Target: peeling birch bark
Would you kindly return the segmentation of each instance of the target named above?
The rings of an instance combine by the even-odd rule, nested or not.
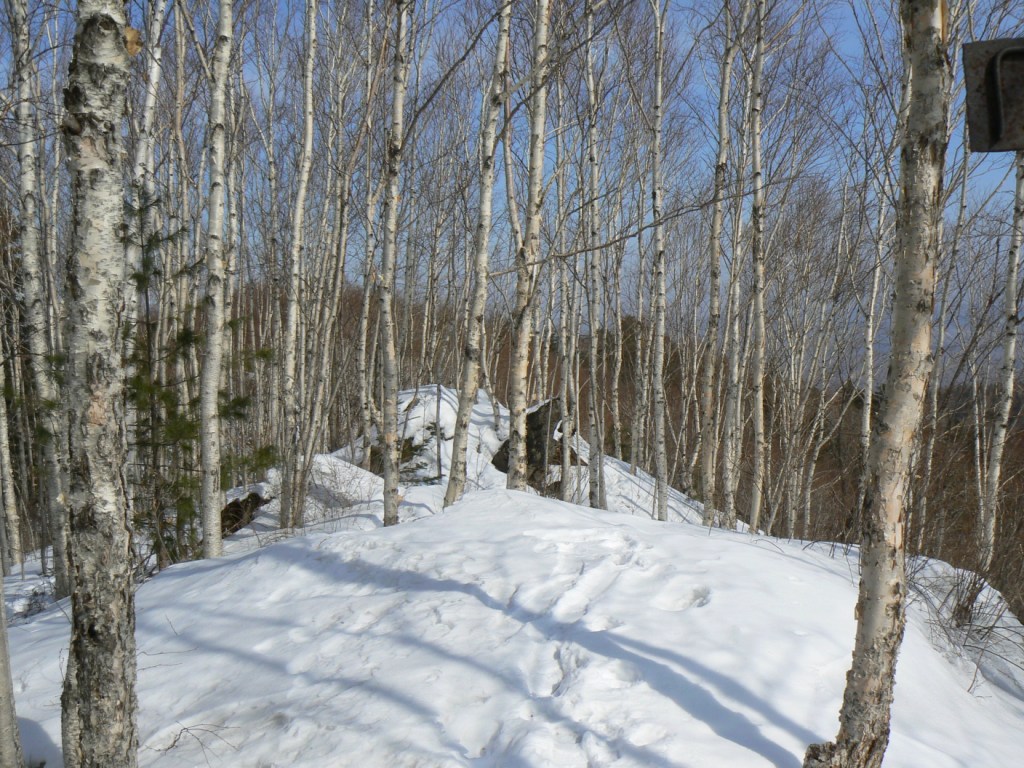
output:
[[[131,553],[131,516],[123,473],[126,443],[124,412],[125,371],[121,353],[124,311],[125,247],[122,128],[129,71],[123,4],[117,0],[83,0],[79,3],[73,56],[65,96],[67,115],[64,126],[72,184],[73,226],[67,280],[69,307],[69,348],[67,402],[70,442],[70,530],[69,563],[72,569],[71,642],[62,700],[64,763],[69,768],[133,768],[137,763],[135,623]]]
[[[901,191],[897,214],[896,288],[893,307],[890,366],[869,460],[869,486],[865,502],[861,554],[861,576],[856,613],[858,621],[852,665],[847,677],[838,735],[833,743],[810,745],[805,758],[804,768],[880,768],[888,744],[896,662],[905,624],[905,514],[910,464],[921,421],[932,360],[931,333],[936,264],[940,243],[943,173],[948,131],[948,86],[952,71],[942,30],[942,0],[901,0],[900,7],[910,98],[901,154]]]

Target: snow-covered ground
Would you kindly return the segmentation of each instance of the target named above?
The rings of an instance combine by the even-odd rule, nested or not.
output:
[[[400,527],[380,529],[380,482],[349,463],[353,452],[317,457],[304,536],[283,539],[273,533],[274,504],[268,505],[252,529],[235,537],[224,559],[173,566],[142,586],[137,593],[141,764],[145,766],[285,766],[567,768],[574,766],[799,767],[806,744],[833,737],[853,640],[856,562],[828,548],[650,519],[651,479],[608,461],[609,513],[499,488],[503,479],[486,461],[499,443],[490,404],[481,398],[471,450],[481,449],[465,501],[440,514],[443,484],[406,486]],[[1024,753],[1024,678],[1011,659],[981,672],[931,625],[935,607],[920,599],[912,607],[898,673],[892,740],[885,766],[913,768],[1007,768],[1021,764]],[[59,606],[15,623],[10,630],[17,708],[27,755],[59,766],[61,676],[69,627]],[[421,389],[407,432],[426,444],[451,430],[426,429],[437,404]],[[698,521],[699,505],[673,495],[673,520]],[[21,606],[31,581],[7,580],[9,609]],[[934,582],[950,572],[937,563],[926,566]]]

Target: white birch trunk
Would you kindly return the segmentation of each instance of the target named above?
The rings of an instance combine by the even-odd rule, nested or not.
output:
[[[24,764],[16,715],[7,633],[6,612],[4,600],[3,579],[0,577],[0,766],[7,768],[19,768]]]
[[[637,269],[636,326],[636,352],[634,363],[636,374],[635,397],[632,423],[630,433],[630,473],[635,475],[638,466],[643,466],[645,459],[644,445],[646,440],[645,421],[647,411],[648,375],[650,368],[648,364],[647,333],[645,333],[646,261],[643,243],[642,228],[638,228],[636,245],[638,257]],[[638,220],[642,222],[644,218],[644,180],[642,176],[639,181],[640,192],[638,196]]]
[[[901,0],[900,9],[910,97],[906,132],[902,143],[897,236],[896,288],[893,311],[890,367],[869,461],[871,482],[865,503],[856,640],[835,743],[809,746],[804,765],[808,768],[880,768],[888,742],[896,662],[905,623],[905,512],[910,464],[922,414],[931,364],[930,336],[934,298],[935,267],[939,251],[942,208],[942,179],[947,139],[948,93],[951,69],[943,33],[942,0]]]
[[[216,557],[222,553],[221,511],[224,505],[224,495],[221,486],[221,436],[219,410],[219,393],[221,384],[225,325],[224,293],[226,276],[226,263],[224,251],[224,219],[226,203],[225,173],[226,165],[226,94],[228,82],[228,68],[231,52],[233,19],[232,0],[219,0],[217,35],[212,64],[211,99],[208,128],[210,164],[210,183],[206,246],[206,282],[204,294],[205,316],[205,341],[200,383],[201,506],[203,530],[203,553],[205,557]]]
[[[972,362],[968,367],[971,384],[971,394],[975,493],[978,499],[979,509],[979,521],[987,518],[986,504],[988,500],[985,492],[986,458],[983,449],[984,426],[981,412],[986,409],[982,402],[984,395],[980,390],[978,370]],[[970,605],[963,607],[969,611]],[[973,603],[973,597],[969,602]]]
[[[526,442],[527,379],[532,333],[531,305],[537,283],[540,227],[542,214],[547,86],[549,66],[548,43],[549,0],[535,0],[531,80],[527,203],[523,236],[515,257],[517,279],[512,321],[512,358],[509,371],[510,383],[509,411],[510,418],[508,489],[523,490],[527,487]]]
[[[304,227],[307,193],[311,171],[314,132],[313,93],[313,77],[317,43],[317,0],[306,0],[305,19],[306,34],[303,70],[303,122],[302,143],[298,172],[298,185],[292,212],[291,246],[288,264],[287,303],[284,340],[284,361],[282,381],[283,462],[280,522],[282,528],[302,527],[303,519],[304,485],[301,481],[304,462],[301,449],[304,443],[303,432],[302,405],[297,377],[297,361],[299,346],[299,315],[300,287],[303,277],[304,241]]]
[[[766,0],[756,0],[756,30],[754,67],[752,81],[753,99],[751,113],[751,155],[753,195],[752,206],[752,269],[753,273],[752,296],[752,321],[753,325],[751,390],[753,433],[753,467],[748,518],[751,532],[756,535],[760,521],[766,449],[764,406],[764,375],[766,348],[766,324],[764,298],[765,286],[764,260],[765,256],[765,209],[761,143],[763,99],[762,92],[762,78],[765,53],[764,49]]]
[[[70,335],[67,395],[71,460],[69,561],[72,567],[71,640],[62,704],[64,761],[67,768],[137,765],[138,740],[136,722],[134,614],[130,519],[124,475],[125,437],[123,407],[125,383],[121,347],[125,273],[122,127],[129,70],[123,4],[117,0],[80,0],[74,50],[65,97],[64,137],[68,147],[74,217],[67,287]]]
[[[560,477],[561,489],[560,498],[564,501],[573,501],[575,494],[575,474],[572,470],[572,449],[574,434],[575,402],[575,384],[573,362],[576,338],[572,325],[575,314],[568,280],[566,260],[560,259],[557,266],[558,293],[559,297],[558,326],[559,365],[560,369],[559,393],[562,409],[562,419],[560,429]],[[563,131],[556,129],[555,142],[555,166],[557,170],[555,178],[556,210],[565,211],[565,170],[563,165],[564,147]],[[563,222],[557,231],[557,246],[560,253],[566,252],[566,229]],[[556,80],[556,98],[561,116],[563,100],[561,80]]]
[[[927,411],[928,435],[922,450],[919,486],[920,492],[916,495],[912,521],[917,526],[916,553],[923,552],[927,534],[934,528],[938,528],[938,535],[931,553],[936,557],[942,557],[943,526],[929,525],[928,491],[932,477],[939,422],[939,398],[946,359],[945,339],[949,293],[952,282],[948,273],[943,282],[939,306],[936,314],[937,336],[933,349],[934,368],[929,384]],[[969,174],[964,173],[959,180],[960,188],[958,212],[950,250],[950,262],[957,265],[967,219]],[[967,167],[970,156],[967,138],[969,127],[965,123],[962,134],[964,147],[963,168]]]
[[[149,6],[144,54],[148,61],[144,86],[142,117],[139,123],[131,176],[133,212],[127,250],[128,263],[133,270],[140,270],[143,252],[149,247],[148,239],[156,230],[156,181],[154,172],[155,124],[158,89],[162,74],[162,48],[160,38],[170,0],[153,0]]]
[[[356,365],[359,386],[360,418],[363,443],[362,469],[371,470],[371,437],[374,421],[374,411],[372,386],[372,368],[370,361],[372,357],[370,333],[370,317],[376,277],[376,272],[373,266],[372,219],[367,218],[367,228],[362,298],[357,338]]]
[[[933,357],[935,361],[932,375],[929,384],[927,411],[928,436],[922,451],[920,478],[920,492],[915,500],[914,517],[918,532],[916,542],[916,553],[923,553],[929,526],[928,491],[932,475],[939,420],[939,391],[944,370],[945,350],[945,321],[949,280],[944,285],[937,313],[938,336],[935,343]],[[932,550],[935,557],[941,557],[941,548],[937,543],[936,549]]]
[[[738,204],[734,214],[731,247],[733,258],[730,267],[723,353],[725,373],[724,388],[724,411],[722,421],[722,481],[721,486],[722,506],[718,516],[718,523],[729,530],[735,528],[736,514],[735,498],[739,481],[739,464],[742,457],[744,357],[748,350],[744,348],[741,320],[744,314],[740,294],[740,255],[743,249],[744,220],[741,212],[742,206]],[[744,189],[750,147],[748,125],[740,133],[740,147],[736,161],[735,189]],[[746,90],[744,115],[749,116],[753,105],[752,70],[745,74]]]
[[[655,24],[655,67],[652,166],[652,216],[654,223],[654,298],[652,310],[654,315],[651,382],[653,402],[653,429],[656,489],[655,498],[655,517],[661,521],[667,521],[668,469],[666,438],[666,397],[664,379],[665,340],[666,330],[666,282],[664,226],[662,220],[663,186],[662,157],[664,38],[664,21],[667,7],[662,7],[661,0],[652,0]]]
[[[590,457],[588,465],[589,487],[589,502],[591,507],[603,509],[607,506],[604,496],[603,477],[604,450],[603,441],[603,407],[601,401],[604,379],[599,353],[600,334],[603,326],[603,253],[599,246],[599,194],[600,169],[597,153],[598,137],[597,133],[598,105],[594,72],[594,4],[588,0],[585,11],[586,21],[586,76],[588,104],[587,159],[587,183],[583,185],[585,200],[585,212],[589,268],[588,322],[589,327],[588,352],[588,364],[590,371],[590,390],[588,402]]]
[[[609,303],[613,305],[614,336],[613,359],[610,387],[609,407],[612,425],[612,444],[615,457],[621,460],[624,456],[622,437],[621,396],[620,392],[624,350],[623,345],[622,269],[625,257],[625,248],[620,248],[616,254],[610,290]]]
[[[880,211],[878,219],[879,229],[876,235],[875,250],[875,262],[872,271],[872,284],[865,318],[864,339],[864,382],[860,426],[860,444],[864,465],[858,481],[858,489],[855,510],[858,515],[862,509],[868,483],[867,458],[870,453],[872,413],[874,405],[874,387],[876,308],[882,271],[882,239],[881,226],[884,219],[880,202]]]
[[[736,514],[735,499],[739,476],[738,466],[741,454],[742,425],[741,404],[742,391],[740,370],[743,347],[740,329],[739,261],[737,257],[733,262],[728,291],[728,308],[726,313],[725,366],[725,390],[724,411],[722,419],[722,478],[721,489],[722,503],[717,522],[725,528],[733,528]]]
[[[7,11],[11,23],[17,97],[20,227],[24,321],[30,358],[30,370],[40,404],[40,424],[45,428],[47,436],[42,442],[43,472],[48,505],[48,520],[52,542],[56,598],[70,595],[71,586],[67,554],[68,519],[67,498],[67,460],[64,443],[66,431],[63,421],[64,415],[58,405],[60,394],[52,367],[57,351],[52,345],[51,316],[44,270],[39,215],[38,163],[29,25],[26,0],[7,0]]]
[[[3,557],[6,567],[2,575],[7,575],[8,569],[15,564],[19,565],[23,564],[23,552],[21,536],[21,522],[17,504],[8,428],[8,416],[5,399],[2,394],[7,385],[6,368],[0,362],[0,491],[3,503],[3,520],[0,525],[3,529],[5,550]]]
[[[384,467],[384,526],[398,524],[399,447],[397,401],[399,383],[393,299],[395,282],[400,176],[404,146],[404,109],[409,68],[408,55],[408,17],[413,0],[395,0],[397,13],[395,45],[392,76],[393,84],[391,123],[387,139],[386,188],[384,199],[384,225],[382,249],[382,263],[378,297],[380,309],[379,332],[383,391],[382,404],[382,420]]]
[[[359,382],[359,397],[363,446],[362,469],[371,470],[371,434],[374,422],[374,410],[372,384],[372,368],[370,364],[370,316],[375,280],[375,247],[374,224],[376,212],[376,194],[368,180],[373,177],[372,154],[367,151],[365,166],[366,177],[364,266],[363,271],[363,290],[357,344],[357,374]],[[372,134],[373,121],[372,98],[374,79],[373,54],[373,0],[369,0],[366,11],[365,88],[364,94],[365,110],[363,121],[365,134],[368,138]]]
[[[881,281],[883,277],[882,262],[883,251],[888,247],[887,228],[887,200],[895,197],[890,175],[884,175],[878,182],[878,206],[874,247],[875,255],[871,292],[865,319],[864,407],[861,414],[860,439],[863,467],[859,480],[855,511],[858,516],[863,512],[865,499],[870,481],[868,462],[871,446],[871,430],[874,407],[875,372],[875,345],[877,324],[876,313]],[[891,142],[886,147],[882,160],[886,167],[893,166],[899,138],[904,130],[911,89],[903,87],[895,133]],[[876,172],[865,168],[865,176]],[[904,84],[908,75],[904,72],[903,76]]]
[[[979,572],[984,575],[990,570],[994,555],[999,502],[1002,461],[1008,432],[1014,392],[1016,357],[1016,330],[1019,322],[1018,311],[1017,284],[1021,246],[1024,235],[1024,150],[1016,154],[1016,186],[1012,229],[1004,287],[1004,320],[1002,356],[996,413],[989,444],[988,465],[984,491],[985,501],[981,509],[982,515],[979,521],[979,551],[978,558]]]
[[[154,132],[158,89],[162,74],[162,48],[160,39],[169,2],[165,0],[154,0],[147,6],[146,44],[143,49],[147,62],[141,120],[137,124],[137,136],[131,174],[131,209],[126,250],[127,263],[132,274],[126,286],[131,303],[126,313],[128,327],[145,327],[146,355],[142,365],[157,366],[157,342],[160,327],[153,327],[150,300],[153,289],[163,294],[155,277],[159,266],[159,254],[153,241],[158,229],[157,220],[156,180],[154,171],[155,147]],[[137,504],[141,487],[152,486],[146,493],[154,525],[160,568],[168,564],[162,530],[163,520],[156,487],[160,471],[162,449],[154,433],[160,418],[160,406],[157,398],[150,394],[148,419],[150,426],[148,457],[137,456],[134,439],[127,464],[134,469],[132,479],[133,504]],[[136,435],[138,417],[135,406],[129,403],[128,434]],[[160,306],[157,317],[162,319],[167,315]],[[161,377],[155,370],[151,375],[153,382]],[[141,324],[138,315],[140,302],[142,307]],[[134,376],[135,371],[129,371],[129,379]]]
[[[718,421],[716,407],[716,372],[720,316],[720,276],[722,252],[721,243],[730,134],[729,118],[732,66],[738,47],[737,43],[743,24],[742,20],[736,29],[731,9],[725,7],[725,49],[720,68],[717,146],[714,183],[710,244],[709,279],[709,308],[707,338],[703,363],[701,393],[701,485],[705,524],[713,525],[715,521],[716,471],[716,459],[718,447]],[[750,3],[744,2],[744,18],[746,8]]]
[[[479,160],[479,210],[474,243],[474,287],[469,309],[457,414],[453,439],[450,475],[443,506],[452,506],[461,496],[465,488],[468,433],[471,415],[479,387],[483,329],[488,289],[489,251],[495,175],[496,127],[507,95],[505,90],[507,79],[507,54],[510,29],[512,0],[502,0],[493,71],[489,91],[485,98],[481,118]]]

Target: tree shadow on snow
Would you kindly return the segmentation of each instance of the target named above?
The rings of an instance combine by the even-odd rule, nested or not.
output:
[[[17,718],[25,764],[29,768],[41,768],[45,766],[60,766],[63,762],[61,750],[54,743],[47,732],[34,720],[19,717]]]
[[[673,702],[688,715],[704,723],[717,735],[760,756],[778,768],[799,768],[801,761],[797,755],[764,735],[758,725],[743,713],[727,706],[720,698],[738,702],[805,745],[818,739],[815,734],[790,718],[738,681],[715,671],[688,656],[608,631],[587,629],[580,621],[565,623],[517,604],[514,594],[507,604],[498,601],[478,586],[453,579],[433,577],[420,572],[382,566],[357,558],[347,559],[340,553],[333,553],[337,560],[330,573],[333,579],[363,586],[374,585],[390,591],[415,592],[462,593],[524,625],[530,625],[549,641],[577,645],[598,657],[632,664],[648,686]],[[511,690],[518,691],[538,705],[546,717],[569,727],[579,738],[588,733],[602,740],[608,747],[651,766],[672,766],[662,756],[622,739],[609,739],[558,711],[558,697],[532,691],[525,681],[494,670],[471,656],[458,654],[419,638],[405,637],[393,639],[419,645],[432,652],[501,680]],[[323,576],[323,557],[317,567],[302,560],[293,564]]]

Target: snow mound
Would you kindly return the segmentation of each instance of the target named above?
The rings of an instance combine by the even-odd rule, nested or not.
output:
[[[578,766],[799,767],[806,744],[833,736],[854,634],[855,564],[793,544],[591,510],[527,494],[495,490],[475,493],[447,512],[393,528],[310,535],[227,558],[175,566],[143,585],[137,593],[141,766],[418,766],[571,767]],[[1024,749],[1022,701],[995,686],[971,695],[972,668],[945,660],[929,643],[926,612],[912,608],[899,670],[888,768],[1001,768],[1017,764]],[[59,765],[59,696],[67,630],[65,615],[53,610],[11,629],[16,696],[29,754]]]

